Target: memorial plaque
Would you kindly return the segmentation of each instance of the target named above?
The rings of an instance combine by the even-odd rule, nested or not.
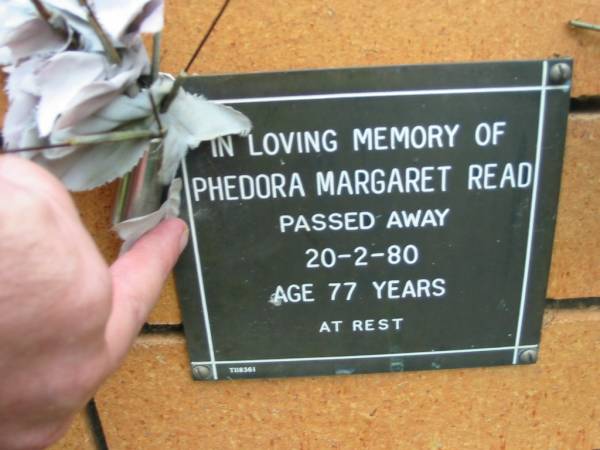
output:
[[[411,66],[192,77],[185,82],[186,89],[244,112],[255,125],[250,136],[218,139],[191,153],[182,168],[185,190],[183,216],[189,221],[192,239],[175,272],[193,374],[196,379],[229,379],[303,375],[350,374],[529,363],[536,361],[551,253],[569,103],[571,61],[562,60]]]

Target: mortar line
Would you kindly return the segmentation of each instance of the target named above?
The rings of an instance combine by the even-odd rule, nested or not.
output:
[[[600,297],[583,297],[581,298],[555,299],[547,299],[545,307],[547,309],[585,309],[589,308],[600,307]]]
[[[94,437],[95,443],[97,450],[109,450],[109,447],[107,443],[99,413],[94,398],[92,398],[86,406],[86,414],[91,426],[91,430]]]

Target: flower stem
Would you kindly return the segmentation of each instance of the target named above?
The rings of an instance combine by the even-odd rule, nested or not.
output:
[[[593,24],[579,20],[571,20],[569,23],[572,27],[579,28],[596,31],[600,31],[600,25]]]
[[[85,7],[88,13],[88,17],[90,24],[94,30],[101,42],[107,55],[107,57],[111,63],[116,64],[120,64],[121,60],[120,56],[115,48],[111,43],[110,39],[101,26],[94,13],[92,9],[88,4],[87,0],[79,0],[80,4]]]
[[[67,141],[70,146],[92,145],[102,143],[119,142],[129,140],[162,138],[163,134],[163,129],[158,134],[150,130],[141,130],[136,130],[118,131],[107,133],[91,135],[77,136],[72,138]]]
[[[157,133],[150,130],[143,130],[130,130],[91,135],[77,136],[70,139],[63,143],[57,144],[50,144],[41,146],[2,150],[4,149],[0,148],[0,153],[10,154],[15,153],[38,152],[50,149],[97,145],[98,144],[118,142],[130,140],[136,140],[147,139],[151,140],[163,138],[165,133],[162,129]]]
[[[183,79],[187,77],[186,73],[182,72],[181,74],[177,76],[171,89],[169,93],[165,97],[162,102],[161,107],[161,113],[165,113],[169,108],[171,104],[177,95],[181,86]]]
[[[158,77],[160,69],[160,53],[161,49],[162,33],[158,32],[153,35],[152,61],[151,64],[151,81],[154,82]]]
[[[38,13],[46,22],[50,23],[51,15],[44,6],[41,2],[40,0],[31,0],[36,9]]]

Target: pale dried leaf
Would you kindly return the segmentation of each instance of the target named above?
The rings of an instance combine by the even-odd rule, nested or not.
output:
[[[42,136],[48,136],[54,128],[62,128],[69,127],[92,114],[103,107],[116,97],[127,87],[136,82],[140,75],[148,69],[147,56],[141,43],[135,47],[126,50],[122,63],[117,66],[109,66],[104,55],[84,52],[68,52],[54,55],[41,70],[37,78],[41,91],[41,97],[37,115],[39,129]]]
[[[0,66],[6,66],[12,64],[13,58],[12,59],[12,54],[9,48],[7,47],[0,47]]]
[[[29,14],[32,9],[32,5],[30,0],[0,0],[0,13],[5,14],[9,11],[13,11],[16,13],[13,15],[17,16],[17,14],[24,15]],[[7,18],[5,22],[9,24],[12,24],[11,20]]]
[[[36,73],[43,63],[41,59],[34,58],[28,60],[16,67],[12,67],[8,69],[9,76],[6,88],[10,102],[8,110],[4,118],[3,135],[6,147],[13,149],[32,146],[36,146],[42,143],[37,132],[37,125],[34,112],[39,100],[35,92],[37,88],[34,81]]]
[[[96,0],[95,2],[91,2],[95,15],[114,46],[118,48],[129,46],[130,40],[128,35],[140,33],[155,33],[161,31],[163,27],[163,0]],[[58,13],[66,20],[68,27],[77,31],[81,35],[82,49],[89,51],[102,51],[102,45],[93,29],[89,26],[86,9],[80,5],[79,0],[46,0],[46,4],[51,11]]]
[[[18,26],[10,32],[0,34],[0,46],[6,46],[11,51],[11,57],[13,61],[19,61],[34,55],[43,54],[51,54],[60,51],[66,47],[68,41],[66,36],[56,31],[44,20],[38,17],[34,17]]]
[[[78,50],[101,53],[105,51],[102,43],[94,29],[90,26],[85,8],[80,5],[79,0],[45,0],[44,3],[50,13],[61,18],[64,22],[69,34],[77,33],[79,45]]]
[[[81,4],[79,0],[44,0],[43,2],[46,7],[50,10],[56,10],[60,13],[67,13],[73,16],[83,20],[87,20],[87,13],[85,8]]]
[[[0,36],[4,35],[5,33],[10,32],[21,25],[25,22],[38,16],[30,0],[0,0],[0,17],[2,17],[2,21],[0,23]]]
[[[152,107],[149,95],[149,91],[158,105],[171,89],[173,81],[161,75],[149,90],[143,90],[134,97],[121,95],[103,108],[87,118],[68,128],[53,131],[50,137],[50,143],[55,144],[63,143],[73,138],[93,134],[99,134],[125,128],[133,122],[148,119],[149,127],[157,132],[159,131],[152,115]],[[44,156],[49,159],[62,158],[75,150],[72,148],[59,148],[44,150]]]
[[[141,20],[138,19],[139,32],[153,34],[160,32],[164,27],[164,0],[152,0],[145,6]]]
[[[39,72],[45,63],[44,59],[36,57],[27,60],[21,63],[17,66],[11,66],[6,68],[5,71],[9,76],[7,81],[6,88],[9,98],[11,101],[17,96],[24,92],[34,96],[39,97],[40,93],[40,89],[37,83],[37,77]]]
[[[118,66],[113,66],[105,72],[103,79],[95,81],[82,88],[75,97],[71,99],[61,112],[56,121],[54,128],[59,129],[71,127],[104,107],[117,97],[129,86],[135,83],[142,73],[146,73],[149,67],[146,52],[140,40],[136,46],[127,49],[124,54],[122,63]]]
[[[166,113],[161,116],[161,120],[167,130],[165,140],[163,160],[159,176],[162,183],[167,184],[173,179],[181,161],[189,150],[197,148],[204,141],[209,141],[218,137],[233,134],[246,135],[251,131],[252,125],[250,120],[243,114],[230,107],[211,102],[200,96],[192,94],[180,89]]]
[[[125,2],[121,0],[96,0],[95,5],[98,19],[105,31],[115,40],[121,40],[124,35],[132,32],[136,33],[141,32],[155,33],[161,30],[163,26],[163,0],[129,0]]]
[[[107,70],[106,58],[102,55],[78,51],[59,53],[52,57],[40,71],[37,78],[41,96],[39,107],[37,111],[37,117],[38,125],[41,136],[49,135],[57,118],[62,114],[70,103],[75,101],[82,90],[94,82],[103,78]]]
[[[180,178],[172,180],[167,199],[158,210],[150,214],[141,217],[135,218],[116,224],[114,228],[118,235],[124,242],[121,249],[121,253],[128,251],[138,239],[155,227],[166,218],[178,217],[180,212],[182,182]]]
[[[150,144],[148,140],[132,140],[99,144],[82,147],[65,157],[58,159],[47,159],[41,154],[35,156],[34,160],[58,177],[70,191],[83,191],[96,188],[123,176],[133,169],[148,149]]]
[[[26,147],[25,136],[30,134],[32,129],[37,136],[37,125],[35,120],[35,116],[33,112],[37,104],[38,98],[27,93],[21,92],[13,96],[10,107],[5,116],[3,128],[3,137],[6,147],[10,149],[16,149]]]

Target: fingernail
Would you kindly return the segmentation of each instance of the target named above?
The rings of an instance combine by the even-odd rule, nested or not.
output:
[[[180,253],[184,250],[188,243],[189,239],[189,228],[186,223],[183,233],[180,238]]]

